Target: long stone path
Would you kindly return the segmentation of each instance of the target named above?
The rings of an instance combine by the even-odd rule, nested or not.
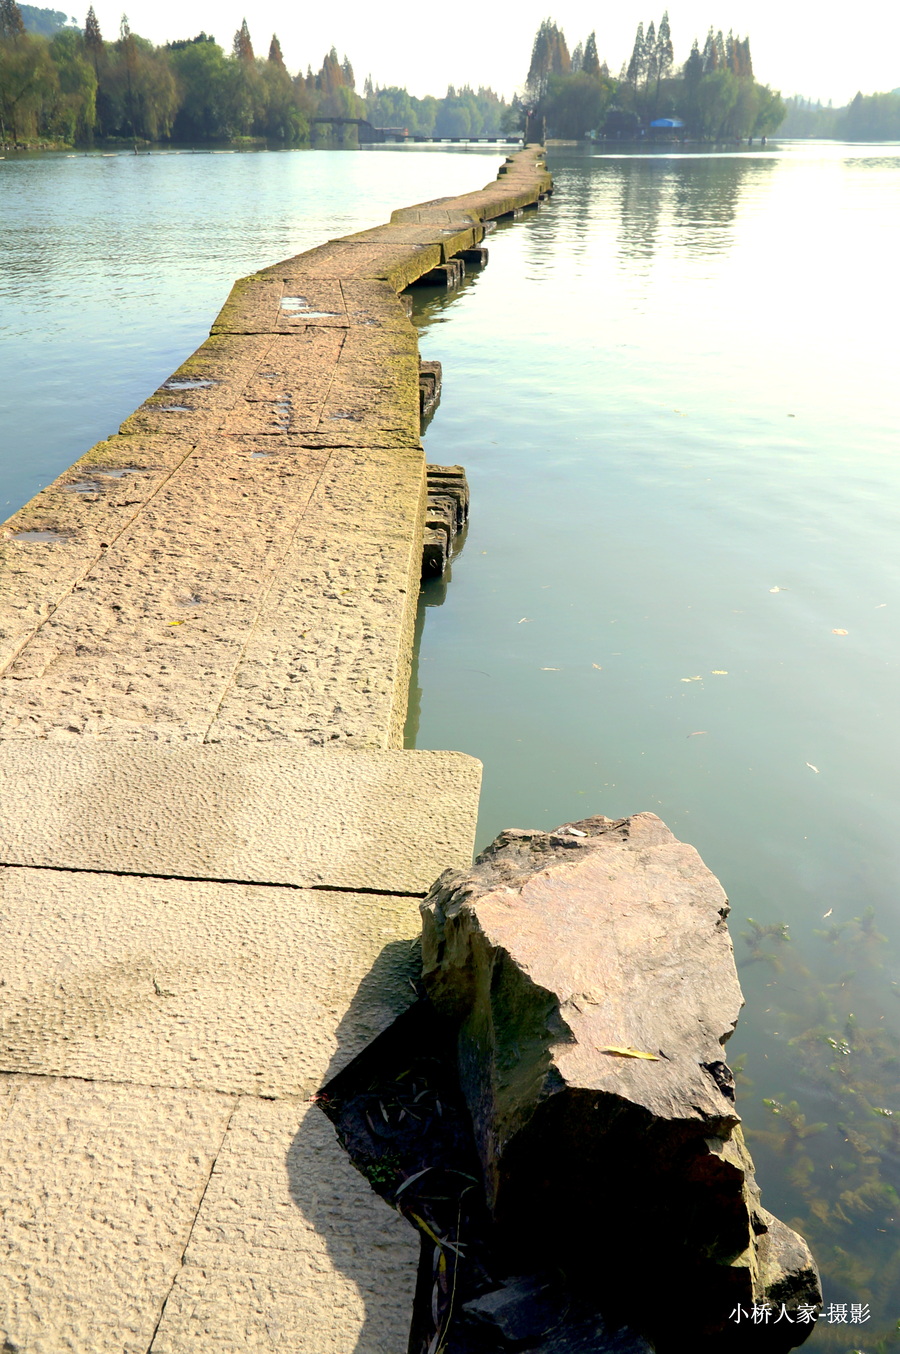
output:
[[[409,1004],[420,971],[418,903],[437,874],[470,863],[481,767],[460,753],[402,751],[425,508],[416,335],[397,293],[483,236],[486,221],[536,203],[552,186],[536,147],[510,158],[495,182],[472,194],[397,211],[389,224],[326,245],[237,282],[204,345],[121,426],[0,528],[0,1349],[35,1354],[235,1354],[251,1351],[404,1354],[418,1254],[415,1236],[354,1171],[311,1097]]]

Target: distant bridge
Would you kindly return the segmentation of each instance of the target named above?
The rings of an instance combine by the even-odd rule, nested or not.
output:
[[[340,129],[340,135],[343,140],[345,127],[354,126],[358,129],[358,140],[360,144],[382,144],[390,142],[442,143],[457,144],[521,144],[522,136],[502,137],[473,137],[467,136],[455,137],[427,136],[412,134],[405,128],[392,128],[376,127],[365,119],[340,116],[318,116],[310,119],[311,124],[327,124]]]

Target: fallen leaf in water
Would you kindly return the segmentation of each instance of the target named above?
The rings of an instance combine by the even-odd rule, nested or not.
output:
[[[845,629],[839,628],[834,628],[831,633],[835,635],[844,636],[848,635],[849,632]]]
[[[817,774],[819,774],[819,768],[807,762],[806,765]]]
[[[560,671],[561,669],[557,667],[543,667],[539,670],[546,671]]]
[[[680,679],[681,682],[690,682],[703,680],[702,679],[701,675],[685,678]]]
[[[711,670],[711,675],[728,675],[728,670]]]
[[[776,585],[768,590],[771,593],[779,593],[784,590],[786,590]]]
[[[517,622],[517,624],[528,623],[532,623],[532,618],[524,617]]]
[[[833,907],[832,906],[824,915],[823,913],[823,918],[826,918],[832,915],[833,911]]]
[[[877,604],[875,608],[873,609],[879,609],[883,608],[887,606],[887,604]]]
[[[600,1052],[611,1054],[616,1056],[658,1061],[658,1056],[653,1054],[623,1046],[608,1046],[600,1049]]]
[[[597,670],[602,670],[602,665],[599,665],[595,663],[592,663],[592,667]]]
[[[687,735],[687,738],[692,738],[692,737],[705,735],[709,732],[704,730],[702,731],[695,731]]]

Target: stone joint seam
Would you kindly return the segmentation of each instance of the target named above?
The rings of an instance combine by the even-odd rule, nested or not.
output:
[[[145,870],[135,871],[92,868],[82,866],[33,864],[0,861],[0,870],[39,870],[56,873],[183,882],[295,890],[299,892],[312,892],[317,891],[392,898],[424,899],[427,895],[427,890],[413,891],[398,889],[382,889],[373,887],[326,883],[297,884],[292,882],[199,875],[182,875],[170,873],[156,873]]]
[[[206,1181],[196,1207],[179,1260],[178,1266],[172,1275],[168,1290],[161,1305],[160,1312],[147,1348],[147,1354],[151,1354],[161,1324],[164,1318],[167,1303],[174,1289],[179,1273],[185,1268],[185,1257],[191,1242],[198,1218],[202,1209],[216,1165],[220,1155],[237,1108],[237,1100],[235,1100],[222,1133],[218,1147],[212,1159]]]

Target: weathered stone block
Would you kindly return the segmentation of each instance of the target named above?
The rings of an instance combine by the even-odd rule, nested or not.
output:
[[[457,531],[468,521],[470,496],[466,475],[463,466],[451,466],[430,465],[426,467],[429,497],[451,497],[456,505],[456,517]]]
[[[690,1288],[706,1292],[704,1338],[722,1337],[731,1303],[762,1301],[772,1292],[789,1292],[792,1303],[820,1300],[814,1264],[802,1239],[789,1232],[791,1246],[760,1207],[751,1164],[739,1134],[733,1084],[721,1051],[735,1025],[742,1001],[726,924],[728,905],[721,887],[692,847],[683,844],[651,813],[616,822],[596,817],[554,833],[504,832],[467,874],[443,876],[423,906],[423,968],[426,990],[438,1011],[456,1024],[460,1081],[472,1118],[489,1208],[511,1274],[560,1266],[576,1291],[598,1290],[620,1318],[639,1317],[651,1335],[666,1331],[668,1312]],[[789,1348],[804,1337],[785,1338],[782,1330],[765,1348]],[[646,1272],[649,1255],[666,1257],[648,1285]],[[771,1247],[785,1261],[765,1259]]]

